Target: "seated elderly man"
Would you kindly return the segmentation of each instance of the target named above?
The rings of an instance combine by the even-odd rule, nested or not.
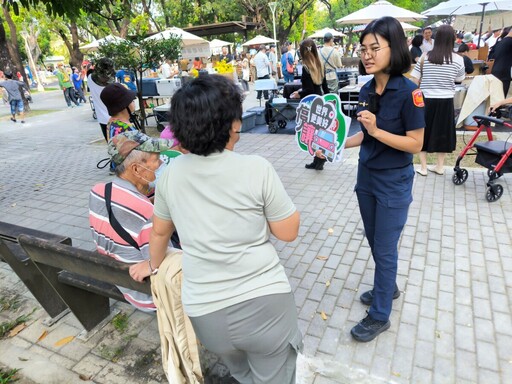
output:
[[[152,227],[153,205],[146,195],[151,186],[156,180],[156,173],[162,163],[160,159],[160,152],[165,151],[173,146],[173,140],[155,139],[137,131],[128,131],[119,134],[110,140],[108,146],[108,152],[116,166],[115,172],[116,176],[112,183],[101,183],[94,186],[90,193],[89,208],[89,219],[93,238],[98,252],[111,257],[119,261],[135,265],[132,269],[152,273],[156,273],[149,260],[149,237]],[[137,308],[143,311],[154,311],[155,307],[151,296],[121,287],[118,287],[127,301]]]

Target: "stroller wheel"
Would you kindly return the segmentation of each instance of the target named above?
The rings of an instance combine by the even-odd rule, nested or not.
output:
[[[269,132],[273,134],[277,133],[278,129],[278,127],[272,123],[270,124],[269,124],[268,128]]]
[[[487,172],[487,176],[488,176],[490,180],[495,180],[502,176],[504,174],[500,172],[496,172],[492,169],[488,169]]]
[[[466,181],[468,177],[468,172],[466,169],[462,168],[455,171],[452,177],[452,182],[456,185],[460,185],[466,182]]]
[[[503,192],[503,187],[499,184],[495,184],[489,186],[486,192],[486,198],[488,202],[492,202],[496,201],[502,196]]]
[[[278,120],[277,125],[278,123],[278,128],[283,129],[285,129],[287,124],[288,123],[284,120]]]

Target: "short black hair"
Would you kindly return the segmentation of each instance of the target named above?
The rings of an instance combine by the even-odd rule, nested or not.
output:
[[[427,30],[433,31],[432,30],[432,28],[430,27],[426,27],[422,29],[422,33],[423,32]]]
[[[12,72],[5,72],[4,75],[7,79],[12,79],[13,77],[13,76]]]
[[[230,138],[230,131],[233,122],[242,118],[242,102],[243,98],[239,88],[232,79],[219,75],[208,75],[199,77],[181,87],[171,99],[170,122],[174,134],[184,148],[194,154],[205,156],[215,152],[222,152]]]
[[[412,46],[418,47],[418,48],[422,45],[423,41],[423,36],[421,35],[415,35],[411,42]]]
[[[390,64],[386,71],[391,75],[400,75],[409,71],[411,64],[411,58],[406,39],[405,34],[401,25],[395,18],[386,16],[372,21],[366,27],[362,33],[359,42],[362,43],[367,34],[378,35],[387,40],[390,48],[391,54]],[[359,71],[361,75],[368,75],[360,59],[359,66]]]
[[[469,48],[467,44],[463,43],[458,47],[458,52],[461,53],[468,52],[469,50]]]

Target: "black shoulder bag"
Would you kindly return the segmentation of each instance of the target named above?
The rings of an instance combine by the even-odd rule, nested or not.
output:
[[[136,242],[133,238],[120,224],[115,217],[112,211],[111,201],[112,189],[112,182],[105,184],[105,201],[109,217],[109,221],[112,227],[116,232],[119,236],[129,244],[135,248],[140,251],[140,248]]]

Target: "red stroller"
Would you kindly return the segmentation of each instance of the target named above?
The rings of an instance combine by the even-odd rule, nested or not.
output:
[[[512,124],[504,122],[504,121],[494,117],[477,115],[472,118],[477,122],[478,128],[468,144],[461,152],[457,159],[452,180],[455,185],[461,185],[468,179],[468,170],[459,167],[462,158],[467,154],[469,150],[475,148],[477,152],[475,162],[483,166],[488,169],[487,174],[489,178],[487,185],[486,197],[487,201],[492,202],[497,201],[503,194],[503,186],[494,182],[505,173],[512,173],[512,159],[509,158],[512,154],[512,143],[508,141],[503,141],[493,140],[491,123],[501,126],[507,127],[512,129]],[[485,128],[487,135],[488,141],[475,143],[476,139]],[[467,155],[475,155],[471,153]]]

